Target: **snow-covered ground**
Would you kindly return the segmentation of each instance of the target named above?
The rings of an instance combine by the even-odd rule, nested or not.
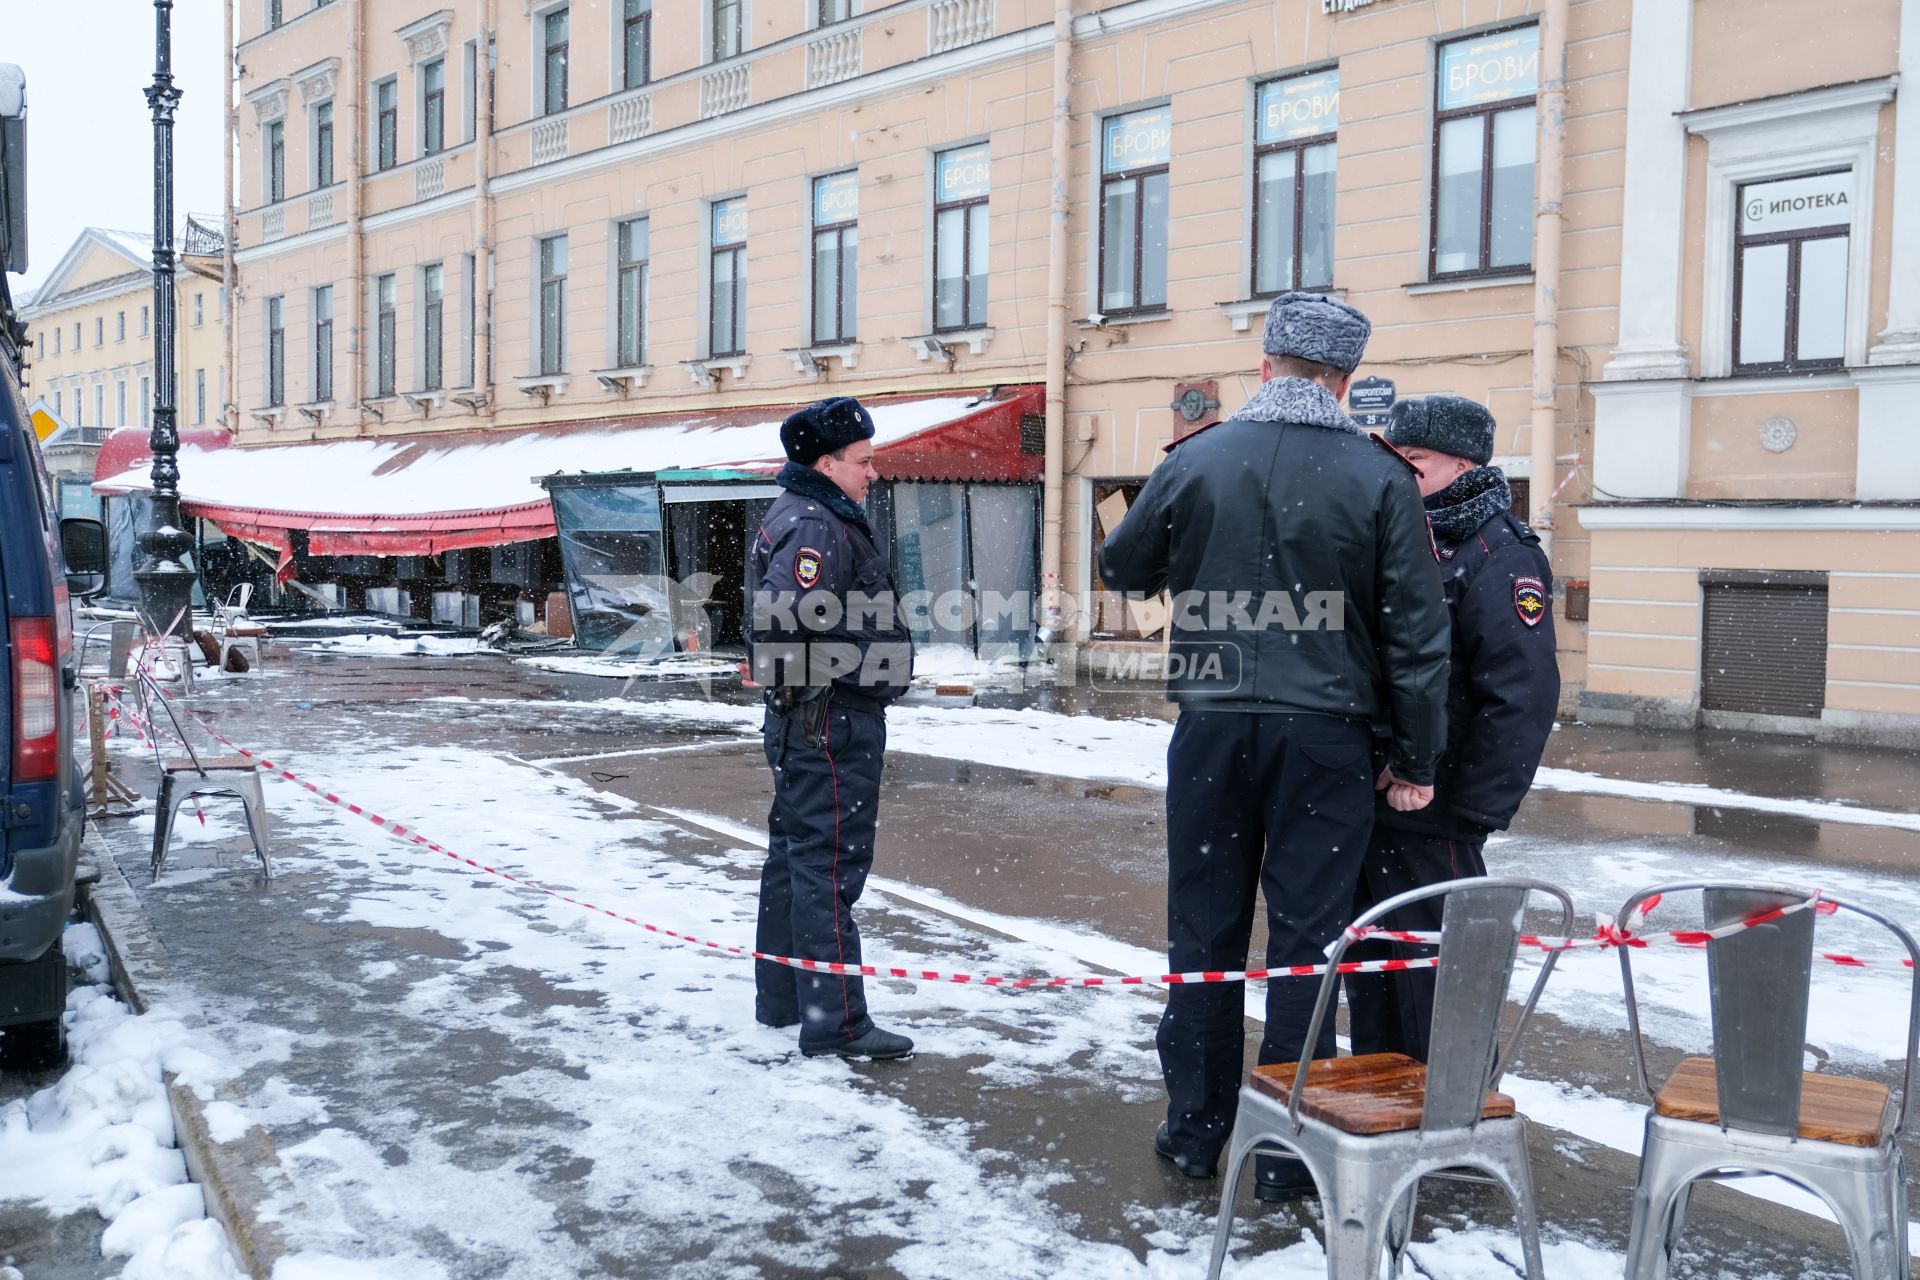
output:
[[[273,798],[284,876],[324,870],[338,887],[309,916],[391,930],[427,929],[462,944],[462,959],[399,996],[406,1017],[450,1028],[502,1022],[558,1067],[506,1073],[495,1084],[500,1118],[541,1113],[540,1141],[593,1166],[585,1190],[593,1210],[639,1225],[639,1237],[667,1256],[698,1240],[702,1276],[752,1276],[770,1249],[789,1268],[832,1269],[839,1243],[852,1237],[889,1241],[884,1265],[908,1277],[1187,1277],[1203,1272],[1210,1220],[1145,1204],[1128,1213],[1160,1222],[1146,1257],[1077,1236],[1074,1221],[1036,1192],[1066,1172],[999,1173],[973,1124],[862,1083],[861,1071],[840,1061],[799,1059],[789,1033],[761,1027],[740,1015],[750,1006],[749,965],[707,949],[665,944],[631,925],[520,889],[390,838],[362,820],[281,785]],[[580,783],[469,747],[406,747],[363,732],[356,749],[311,760],[326,785],[370,810],[396,815],[448,847],[640,918],[739,943],[752,938],[755,852],[740,841],[721,841],[691,860],[683,852],[685,815],[644,816]],[[452,1275],[424,1246],[447,1231],[449,1206],[487,1206],[458,1220],[459,1247],[542,1274],[592,1274],[591,1259],[570,1255],[551,1204],[513,1168],[475,1167],[448,1137],[397,1106],[389,1117],[349,1130],[320,1110],[294,1122],[268,1111],[247,1116],[277,1132],[293,1189],[272,1209],[305,1257],[356,1257],[366,1273],[416,1278]],[[1136,991],[1102,990],[1020,995],[985,989],[884,984],[886,1019],[914,1034],[923,1055],[978,1060],[977,1089],[1018,1094],[1069,1073],[1136,1102],[1159,1096],[1152,1037],[1160,1002]],[[918,954],[937,967],[1038,974],[1146,959],[1039,923],[982,918],[896,882],[874,882],[889,907],[869,919],[869,952]],[[1504,1275],[1518,1248],[1504,1229],[1470,1226],[1415,1245],[1415,1256],[1433,1277]],[[591,999],[528,1011],[477,998],[495,976],[527,971]],[[1559,1280],[1618,1275],[1619,1255],[1588,1241],[1551,1236],[1548,1269]],[[1325,1275],[1320,1247],[1309,1240],[1229,1268],[1229,1274],[1307,1278]],[[831,1237],[774,1238],[795,1197],[832,1215]],[[303,1037],[254,1026],[239,1010],[237,1026],[290,1058],[303,1052]]]
[[[125,1280],[239,1280],[224,1230],[206,1217],[201,1188],[188,1181],[163,1083],[163,1071],[176,1073],[181,1082],[210,1100],[213,1086],[233,1074],[173,1011],[157,1007],[136,1017],[107,989],[107,961],[99,934],[92,924],[76,924],[64,933],[66,955],[88,978],[70,992],[67,1013],[72,1064],[54,1084],[0,1108],[0,1202],[25,1202],[57,1215],[91,1211],[110,1222],[100,1242],[103,1255]]]
[[[457,958],[393,992],[396,1013],[448,1035],[479,1025],[499,1028],[540,1064],[498,1077],[496,1123],[529,1136],[554,1163],[584,1162],[586,1207],[632,1233],[608,1246],[703,1251],[700,1276],[750,1276],[768,1256],[795,1270],[832,1268],[844,1239],[883,1241],[884,1266],[910,1277],[1187,1277],[1203,1273],[1211,1220],[1160,1204],[1129,1205],[1129,1219],[1152,1224],[1146,1256],[1090,1239],[1041,1192],[1077,1172],[1045,1165],[1007,1173],[984,1126],[875,1084],[869,1070],[794,1055],[790,1035],[749,1022],[751,970],[747,964],[521,888],[391,838],[361,819],[277,782],[271,796],[283,875],[327,878],[305,912],[313,922],[432,933],[456,943]],[[632,917],[738,946],[751,942],[761,832],[694,809],[646,810],[550,771],[476,747],[401,742],[376,722],[354,727],[351,752],[304,720],[274,732],[303,736],[250,743],[367,809],[389,815],[456,851]],[[273,1025],[242,1005],[215,1012],[234,1067],[266,1072],[229,1124],[261,1123],[277,1138],[293,1187],[272,1209],[297,1250],[279,1280],[324,1276],[448,1277],[449,1207],[486,1206],[451,1227],[452,1252],[486,1257],[525,1274],[593,1274],[550,1197],[534,1193],[524,1169],[471,1160],[457,1138],[402,1105],[348,1125],[342,1101],[277,1081],[272,1068],[308,1052],[346,1053],[369,1079],[383,1069],[380,1046],[320,1042],[321,1032]],[[1069,1074],[1133,1103],[1159,1098],[1155,993],[1137,988],[1027,992],[876,982],[876,1006],[930,1057],[966,1062],[982,1096],[1021,1097]],[[1164,958],[1074,923],[995,913],[903,881],[875,877],[863,915],[868,961],[984,974],[1158,973]],[[1080,778],[1163,786],[1168,724],[967,708],[897,708],[890,717],[891,749]],[[1673,849],[1500,837],[1488,851],[1572,890],[1583,932],[1639,885],[1696,874]],[[1808,1038],[1836,1062],[1879,1066],[1899,1052],[1899,975],[1840,969],[1824,973]],[[1543,1077],[1525,1063],[1505,1085],[1534,1120],[1624,1151],[1637,1147],[1641,1105]],[[741,737],[757,732],[759,709],[686,699],[560,704],[445,699],[504,717],[614,716]],[[1650,1034],[1665,1046],[1692,1047],[1704,1033],[1704,960],[1695,952],[1650,950],[1635,961]],[[1566,957],[1549,987],[1544,1010],[1573,1027],[1620,1030],[1618,963],[1599,954]],[[1519,1251],[1505,1230],[1467,1223],[1414,1245],[1414,1260],[1434,1280],[1509,1274]],[[1897,877],[1756,859],[1724,870],[1859,895],[1908,919],[1920,914],[1920,889]],[[1557,1280],[1619,1275],[1621,1256],[1602,1243],[1550,1232],[1547,1273]],[[1228,1274],[1319,1278],[1325,1259],[1312,1239],[1229,1265]],[[532,1007],[501,994],[524,972],[579,998]],[[832,1215],[831,1237],[790,1230],[796,1201]],[[1885,953],[1830,919],[1821,920],[1823,943]],[[386,991],[403,973],[388,961],[368,961],[359,983]],[[1701,788],[1646,782],[1635,798],[1689,801]],[[1558,784],[1606,796],[1614,781],[1567,771]],[[216,815],[187,844],[237,834]],[[171,869],[159,889],[181,889],[206,872]],[[1653,926],[1690,923],[1670,906]],[[1720,806],[1766,799],[1715,792]],[[713,838],[690,855],[688,830]],[[1796,1193],[1749,1184],[1772,1199]]]

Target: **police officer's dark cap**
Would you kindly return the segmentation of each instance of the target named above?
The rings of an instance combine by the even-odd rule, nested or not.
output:
[[[785,419],[780,430],[781,443],[789,459],[801,465],[810,465],[823,455],[835,452],[855,442],[872,438],[875,434],[874,422],[868,410],[853,397],[834,397],[808,405]]]
[[[1419,399],[1401,400],[1392,406],[1388,425],[1384,433],[1386,440],[1399,449],[1422,448],[1446,455],[1463,458],[1483,467],[1491,461],[1495,439],[1496,425],[1491,413],[1476,401],[1452,395],[1432,395]]]

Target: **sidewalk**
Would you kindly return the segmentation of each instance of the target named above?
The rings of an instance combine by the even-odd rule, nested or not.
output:
[[[751,1023],[749,966],[513,886],[399,839],[284,782],[268,784],[277,878],[262,882],[231,806],[185,811],[167,873],[152,884],[145,868],[151,823],[126,819],[100,829],[241,1087],[241,1110],[271,1138],[286,1185],[249,1206],[288,1257],[357,1259],[393,1276],[1199,1276],[1219,1189],[1172,1176],[1146,1149],[1162,1100],[1152,1042],[1159,995],[1137,990],[1011,992],[875,981],[875,1013],[915,1035],[922,1052],[908,1064],[849,1064],[799,1059],[788,1037]],[[496,659],[293,659],[277,651],[265,677],[207,684],[192,703],[232,739],[457,852],[641,919],[734,943],[751,940],[755,824],[765,812],[764,769],[737,723],[748,701],[733,690],[712,719],[629,713],[602,702],[617,683],[524,670]],[[877,881],[860,909],[869,949],[973,972],[1051,973],[1152,959],[1158,944],[1158,793],[905,754],[890,762]],[[1555,1280],[1617,1274],[1634,1161],[1608,1144],[1539,1125],[1534,1156]],[[1702,1274],[1847,1276],[1833,1228],[1744,1195],[1708,1189],[1687,1244]],[[1441,1187],[1424,1195],[1415,1258],[1428,1277],[1503,1275],[1514,1253],[1505,1205],[1486,1192]],[[1620,1096],[1621,1044],[1552,1008],[1519,1071]],[[1233,1273],[1314,1278],[1323,1266],[1308,1209],[1262,1210],[1246,1199]],[[128,737],[112,747],[124,778],[150,794],[154,766]],[[630,689],[631,702],[663,708],[699,690]]]

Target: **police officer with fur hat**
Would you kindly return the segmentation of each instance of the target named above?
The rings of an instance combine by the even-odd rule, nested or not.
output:
[[[872,864],[886,730],[885,710],[911,684],[912,639],[900,616],[886,548],[876,537],[862,505],[875,478],[873,419],[856,399],[838,396],[806,407],[784,420],[780,435],[788,460],[776,479],[785,492],[772,504],[753,541],[748,574],[749,638],[755,679],[767,691],[763,738],[774,787],[767,858],[761,877],[756,951],[784,957],[858,966],[862,949],[852,913]],[[770,1027],[796,1027],[803,1054],[889,1059],[911,1054],[912,1040],[877,1027],[867,1013],[863,979],[756,961],[756,1019]]]
[[[1417,802],[1442,744],[1448,632],[1439,579],[1411,466],[1352,422],[1340,406],[1371,329],[1361,313],[1325,295],[1292,292],[1272,303],[1263,337],[1262,388],[1232,419],[1183,437],[1151,473],[1138,500],[1101,549],[1101,575],[1115,590],[1173,594],[1168,693],[1181,707],[1168,755],[1169,963],[1178,972],[1245,968],[1258,889],[1267,903],[1268,967],[1314,963],[1347,921],[1372,818],[1371,722],[1390,725],[1392,764],[1408,797]],[[1173,985],[1156,1038],[1170,1105],[1153,1142],[1157,1153],[1189,1178],[1212,1178],[1234,1122],[1244,1062],[1244,983]],[[1298,1060],[1318,990],[1313,982],[1279,979],[1268,982],[1261,1064]],[[1314,1184],[1297,1161],[1260,1158],[1255,1193],[1269,1202],[1312,1193]],[[1334,1055],[1334,1027],[1327,1021],[1313,1056]]]
[[[1550,567],[1537,535],[1509,512],[1514,497],[1501,469],[1490,465],[1496,426],[1487,408],[1460,396],[1436,395],[1394,404],[1384,437],[1422,469],[1419,481],[1452,623],[1447,746],[1439,762],[1432,803],[1413,811],[1397,805],[1392,777],[1384,778],[1354,912],[1402,892],[1452,879],[1486,874],[1482,851],[1490,831],[1506,829],[1531,785],[1554,722],[1559,693]],[[1397,1052],[1427,1059],[1436,979],[1429,969],[1392,974],[1347,977],[1354,1053]],[[1442,900],[1428,900],[1400,910],[1385,923],[1406,930],[1437,930],[1441,924]],[[1392,954],[1383,944],[1368,944],[1359,954]]]

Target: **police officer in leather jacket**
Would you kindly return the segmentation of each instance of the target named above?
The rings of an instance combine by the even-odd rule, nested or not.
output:
[[[1101,577],[1116,590],[1171,594],[1170,696],[1181,708],[1168,759],[1169,963],[1172,971],[1235,970],[1246,966],[1257,888],[1264,888],[1268,910],[1268,967],[1314,963],[1347,921],[1374,814],[1370,724],[1390,726],[1392,766],[1406,803],[1423,803],[1444,738],[1448,621],[1412,466],[1347,418],[1340,405],[1371,330],[1364,315],[1325,295],[1294,293],[1273,302],[1263,336],[1262,388],[1236,416],[1179,440],[1150,475],[1136,504],[1102,547]],[[1170,1105],[1155,1150],[1189,1177],[1212,1177],[1235,1116],[1243,1063],[1242,983],[1172,986],[1157,1038]],[[1261,1064],[1298,1059],[1317,992],[1311,981],[1270,980]],[[1255,1190],[1265,1200],[1285,1199],[1312,1190],[1298,1162],[1262,1158]],[[1316,1058],[1334,1055],[1331,1020],[1314,1047]]]

